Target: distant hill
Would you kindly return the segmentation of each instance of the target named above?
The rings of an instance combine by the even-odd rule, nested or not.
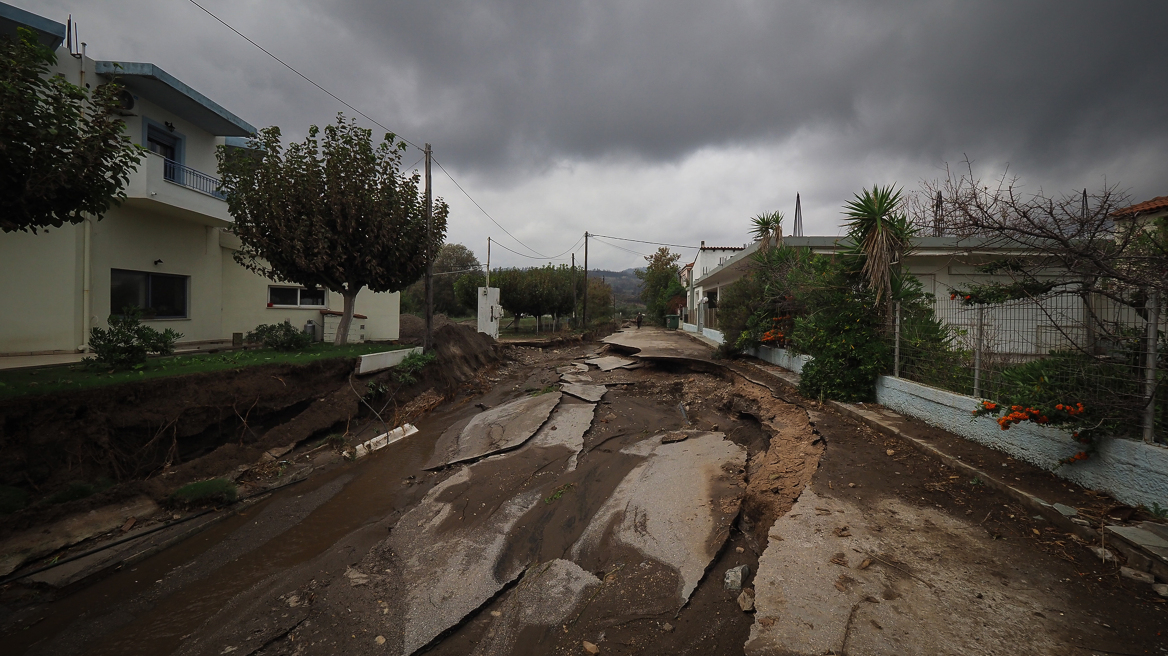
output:
[[[618,304],[642,305],[640,298],[641,280],[635,276],[636,269],[631,268],[623,271],[589,270],[589,277],[595,276],[604,279],[612,288]]]

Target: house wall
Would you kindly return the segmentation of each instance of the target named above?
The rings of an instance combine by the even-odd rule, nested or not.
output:
[[[220,322],[222,283],[221,255],[219,245],[219,229],[191,222],[159,217],[149,212],[123,207],[109,213],[105,219],[94,224],[92,241],[93,313],[95,326],[106,327],[109,314],[121,308],[110,308],[111,268],[188,276],[188,317],[184,319],[161,319],[142,322],[159,330],[170,328],[184,334],[183,342],[221,339]]]
[[[36,234],[17,232],[0,234],[0,279],[6,282],[0,286],[0,306],[5,309],[0,315],[0,353],[33,353],[59,351],[75,351],[82,342],[81,310],[83,226],[66,225],[58,229],[41,230]]]
[[[223,240],[221,264],[223,281],[221,333],[226,339],[236,332],[247,333],[259,325],[279,323],[288,320],[294,327],[301,328],[311,319],[319,326],[323,326],[320,308],[267,308],[268,286],[280,284],[249,271],[234,261],[232,245],[239,243],[228,234]],[[357,294],[354,313],[367,315],[367,319],[361,321],[366,327],[364,333],[367,341],[395,341],[399,336],[399,293],[374,293],[366,289]],[[343,311],[343,296],[334,292],[326,292],[327,310]]]

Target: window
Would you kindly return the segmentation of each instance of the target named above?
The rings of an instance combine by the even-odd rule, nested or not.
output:
[[[326,307],[327,293],[323,288],[315,289],[269,286],[268,307],[310,307],[317,308]]]
[[[164,179],[174,182],[182,182],[179,177],[184,174],[180,171],[183,160],[183,135],[174,132],[173,125],[169,123],[164,127],[146,119],[146,145],[149,151],[161,156],[166,160],[164,164]]]
[[[111,272],[110,303],[111,313],[119,314],[127,307],[141,308],[143,319],[171,319],[188,318],[188,276],[183,276],[114,269]]]

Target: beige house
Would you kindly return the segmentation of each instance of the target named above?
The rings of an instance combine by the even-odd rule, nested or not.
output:
[[[127,200],[98,220],[31,233],[0,233],[0,304],[6,309],[0,321],[0,354],[59,353],[85,351],[91,326],[105,327],[107,316],[129,305],[142,308],[145,323],[158,329],[171,328],[185,335],[179,344],[229,340],[258,326],[290,320],[297,328],[313,322],[318,340],[332,336],[344,300],[337,294],[274,282],[243,269],[231,256],[241,244],[230,231],[233,221],[216,179],[216,146],[240,147],[255,128],[153,64],[94,60],[65,43],[66,26],[0,2],[0,34],[14,34],[18,26],[32,29],[57,52],[56,73],[81,86],[101,84],[116,73],[126,87],[124,121],[131,140],[149,150],[127,184]],[[365,290],[358,297],[350,339],[391,340],[398,338],[399,294],[378,294]]]

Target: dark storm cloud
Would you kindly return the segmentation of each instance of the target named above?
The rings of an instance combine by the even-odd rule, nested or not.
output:
[[[837,234],[842,203],[863,186],[896,182],[911,189],[969,155],[988,176],[1008,165],[1029,187],[1063,191],[1118,182],[1140,200],[1168,193],[1167,51],[1160,33],[1168,12],[1163,2],[945,2],[696,2],[691,0],[554,2],[385,2],[374,0],[199,0],[208,8],[347,101],[416,143],[433,142],[437,157],[506,228],[543,254],[567,249],[584,230],[678,243],[743,243],[750,215],[779,208],[789,214],[800,191],[808,234]],[[80,18],[92,54],[101,59],[152,61],[256,126],[279,125],[293,139],[303,135],[308,125],[329,122],[342,107],[184,0],[7,0],[53,19]],[[452,203],[451,239],[482,250],[488,234],[519,250],[439,173],[434,188]],[[638,263],[635,255],[598,246],[601,266],[621,268]]]
[[[414,70],[436,112],[403,117],[412,131],[427,134],[460,160],[490,164],[514,158],[584,157],[623,152],[650,160],[675,159],[703,146],[783,138],[802,128],[845,131],[854,148],[940,161],[956,152],[972,152],[1033,167],[1064,168],[1068,159],[1096,158],[1165,138],[1168,50],[1157,45],[1167,12],[1162,3],[1096,2],[743,3],[499,2],[477,0],[461,3],[331,2],[318,7],[385,61]]]

